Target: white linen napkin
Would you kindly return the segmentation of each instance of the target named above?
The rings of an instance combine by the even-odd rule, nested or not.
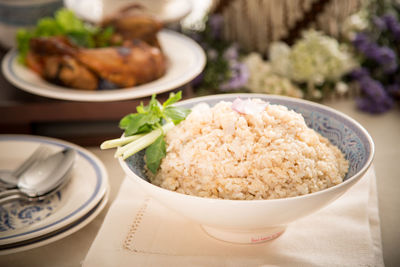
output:
[[[367,174],[352,188],[340,198],[333,203],[316,213],[290,224],[284,233],[279,238],[265,243],[246,245],[229,243],[217,240],[207,235],[200,226],[171,211],[146,195],[136,183],[127,178],[123,182],[118,195],[111,207],[100,230],[89,251],[83,263],[83,267],[120,266],[383,266],[379,216],[377,202],[376,179],[374,169],[370,168]]]

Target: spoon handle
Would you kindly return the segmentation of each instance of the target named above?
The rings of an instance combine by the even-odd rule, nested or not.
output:
[[[37,161],[47,156],[48,152],[48,148],[41,144],[24,162],[13,171],[14,176],[17,177],[18,177],[24,173],[27,169]]]
[[[0,199],[2,199],[11,195],[19,194],[21,193],[19,189],[11,189],[9,190],[5,190],[1,192],[0,193]]]
[[[0,199],[0,206],[1,206],[7,203],[17,200],[23,200],[27,198],[22,194],[18,192],[17,193],[6,196]]]
[[[50,149],[41,144],[24,162],[15,169],[13,171],[1,170],[0,171],[0,176],[1,188],[2,190],[7,189],[15,188],[16,187],[18,183],[19,177],[33,165],[44,158],[47,157],[49,150]]]
[[[17,187],[15,185],[3,183],[4,182],[0,181],[0,191],[3,191],[13,189]],[[0,179],[1,181],[1,177]]]

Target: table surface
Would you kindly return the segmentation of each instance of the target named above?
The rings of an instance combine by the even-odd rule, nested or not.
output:
[[[400,143],[398,139],[400,131],[400,111],[397,109],[382,115],[374,116],[357,111],[354,106],[354,100],[343,99],[323,103],[351,116],[363,125],[369,132],[373,138],[376,146],[376,153],[374,162],[377,178],[378,194],[380,213],[384,260],[386,266],[399,266],[400,258],[398,251],[400,244],[400,231],[398,226],[400,222],[400,200],[399,196],[400,181],[399,177],[400,167],[398,160],[400,156]],[[0,256],[0,266],[63,266],[80,266],[86,255],[102,223],[111,204],[115,198],[124,176],[123,172],[118,163],[113,156],[114,151],[103,151],[96,147],[85,147],[98,156],[105,165],[110,177],[110,199],[104,210],[89,224],[77,232],[65,238],[45,246],[22,252],[8,255]]]

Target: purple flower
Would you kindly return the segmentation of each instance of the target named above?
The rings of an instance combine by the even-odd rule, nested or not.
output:
[[[356,99],[356,104],[359,109],[369,113],[376,114],[380,114],[385,112],[391,109],[393,105],[393,102],[390,102],[378,104],[373,101],[373,99],[367,98],[360,98]]]
[[[368,76],[364,76],[364,77],[360,79],[359,84],[360,82],[360,87],[363,93],[364,93],[364,97],[357,100],[357,106],[362,110],[372,113],[382,113],[392,108],[394,104],[393,100],[389,96],[385,90],[383,86],[379,81],[375,80]]]
[[[221,38],[223,22],[223,18],[222,15],[218,14],[214,14],[210,16],[208,21],[209,27],[210,25],[211,37],[215,40],[217,40]]]
[[[230,79],[222,84],[221,83],[220,89],[223,91],[236,90],[242,88],[247,83],[249,76],[249,71],[245,64],[237,62],[233,63],[231,63],[230,70],[231,75]]]
[[[375,80],[368,76],[364,76],[360,81],[360,86],[362,90],[368,97],[376,99],[377,101],[381,101],[383,99],[387,96],[383,86],[379,81]]]
[[[385,24],[387,29],[391,32],[395,39],[395,40],[399,41],[400,39],[400,26],[399,22],[395,16],[391,14],[384,14],[386,15],[382,16],[382,20],[383,20]]]
[[[383,31],[387,29],[387,24],[386,24],[384,19],[380,17],[374,16],[372,20],[373,20],[373,24],[380,30]]]
[[[380,47],[375,43],[370,42],[366,47],[364,51],[361,51],[367,58],[372,59],[376,61],[380,60],[381,54]]]
[[[366,51],[370,48],[370,46],[371,41],[368,35],[364,33],[357,33],[353,41],[353,44],[356,49],[362,53],[364,53],[365,55]]]
[[[376,43],[370,42],[368,46],[367,45],[365,51],[362,51],[365,56],[366,57],[373,60],[381,65],[386,65],[388,64],[393,65],[397,65],[396,56],[393,50],[386,46],[382,47],[378,46]]]
[[[382,19],[388,29],[390,29],[397,24],[397,20],[395,16],[392,14],[387,14],[383,15],[381,19]]]
[[[365,33],[360,33],[356,35],[353,44],[357,50],[358,50],[367,58],[373,60],[383,67],[384,74],[389,74],[393,73],[398,69],[398,65],[396,55],[394,51],[390,48],[386,46],[380,46],[376,43],[371,40]]]
[[[376,43],[372,41],[368,35],[364,33],[358,33],[353,41],[353,44],[357,50],[363,54],[368,58],[370,59],[379,60],[380,58],[381,53],[380,48]]]
[[[378,52],[376,56],[377,57],[373,59],[381,65],[382,65],[384,73],[389,74],[393,73],[397,70],[398,66],[396,55],[394,51],[388,47],[384,46],[385,47],[379,47]]]
[[[359,80],[366,76],[369,76],[369,71],[365,68],[361,67],[356,69],[355,69],[351,71],[350,76],[351,78],[355,80]]]
[[[238,49],[238,45],[235,43],[228,48],[224,51],[223,56],[227,61],[232,61],[232,60],[236,61],[238,58],[239,54]]]

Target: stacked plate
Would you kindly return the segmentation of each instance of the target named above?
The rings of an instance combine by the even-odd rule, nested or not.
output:
[[[41,246],[58,240],[77,231],[94,219],[107,204],[109,187],[107,171],[101,161],[90,152],[83,148],[67,142],[51,138],[23,135],[0,135],[0,169],[14,169],[22,162],[42,143],[55,152],[69,147],[75,149],[77,153],[71,180],[62,190],[48,199],[36,203],[16,202],[10,203],[0,206],[0,255],[21,251]]]

